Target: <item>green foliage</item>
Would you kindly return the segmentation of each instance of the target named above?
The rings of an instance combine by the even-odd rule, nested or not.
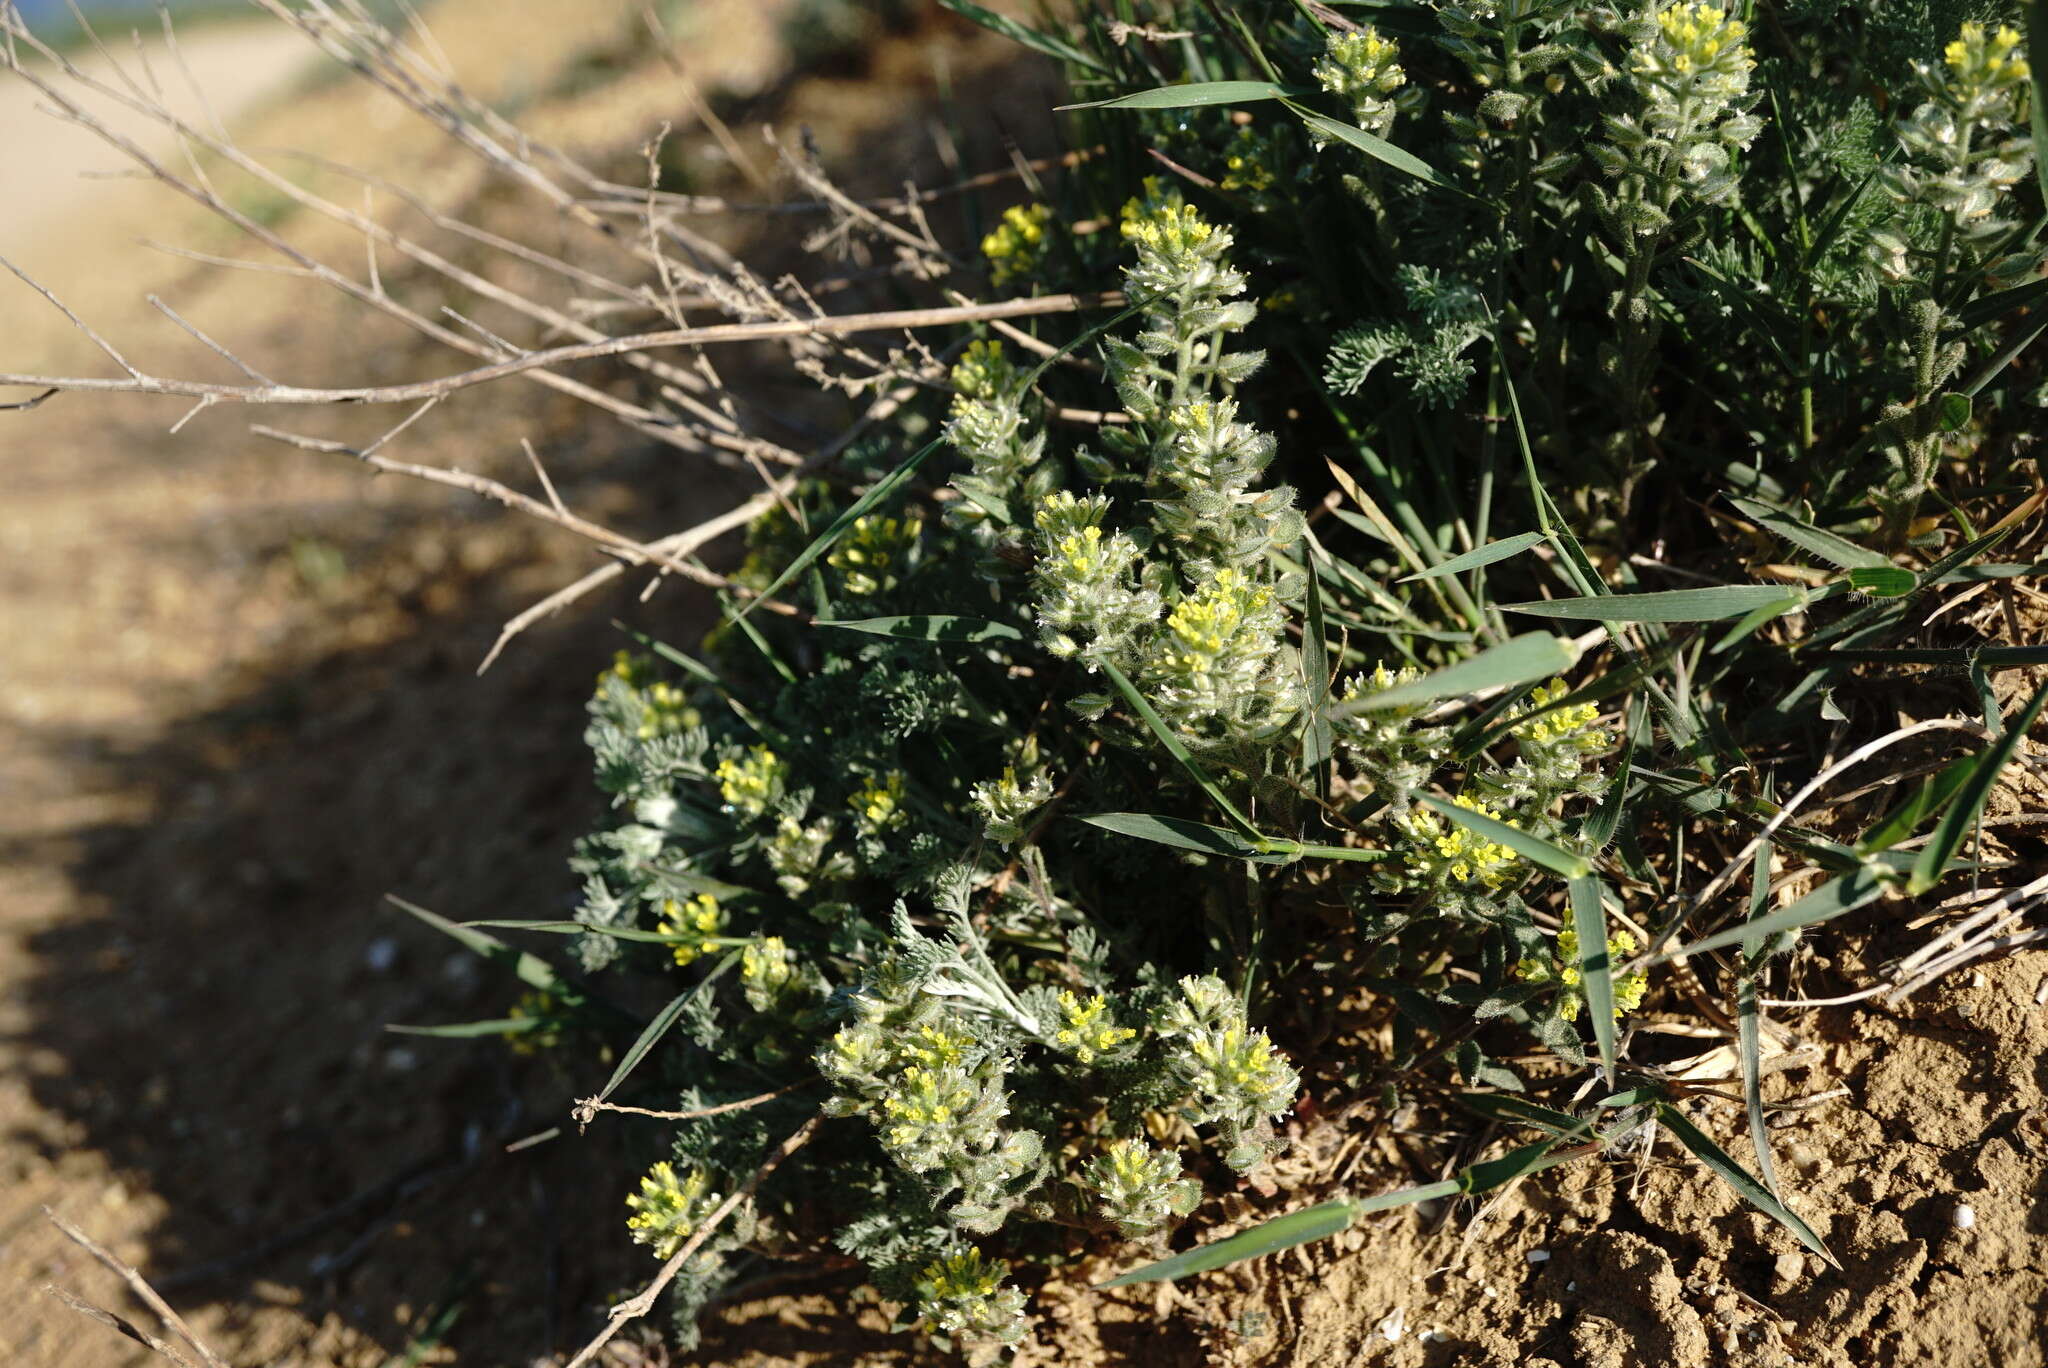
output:
[[[1611,1078],[1630,1071],[1620,1021],[1659,991],[1668,950],[1770,945],[1951,868],[2013,741],[1900,807],[1859,849],[1777,821],[1761,846],[1834,875],[1782,910],[1692,907],[1670,853],[1702,829],[1738,846],[1776,816],[1758,769],[1819,764],[1802,745],[1884,644],[1916,628],[1915,599],[2010,532],[1917,520],[1930,491],[1982,499],[2003,477],[1966,460],[2029,431],[2006,291],[2037,264],[2026,67],[2017,39],[1940,4],[1779,6],[1755,26],[1703,4],[1590,6],[1540,0],[1376,10],[1369,28],[1318,5],[1161,3],[1123,7],[1177,41],[1118,40],[1091,19],[1025,25],[961,2],[951,7],[1068,64],[1074,145],[1104,147],[994,222],[980,249],[993,291],[1123,290],[1124,317],[1038,320],[1038,345],[1080,365],[1026,364],[1013,340],[975,337],[935,401],[913,401],[875,438],[868,471],[812,481],[754,526],[728,619],[691,655],[625,656],[599,680],[587,734],[613,818],[577,846],[581,967],[668,975],[674,1015],[643,1031],[629,1086],[663,1108],[773,1098],[682,1122],[634,1201],[636,1236],[667,1249],[820,1100],[829,1121],[693,1262],[678,1308],[706,1297],[743,1245],[852,1254],[925,1331],[962,1343],[1014,1344],[1028,1311],[1007,1270],[1094,1242],[1160,1239],[1216,1189],[1273,1158],[1304,1085],[1399,1091],[1448,1060],[1492,1097],[1580,1077],[1591,1044]],[[1577,1116],[1522,1103],[1545,1137],[1428,1188],[1306,1210],[1214,1257],[1176,1256],[1142,1276],[1174,1276],[1338,1230],[1361,1210],[1490,1189],[1660,1122],[1741,1194],[1818,1246],[1772,1183],[1758,1184],[1648,1075]],[[1327,1012],[1389,1023],[1386,1057],[1330,1059]],[[553,995],[518,1038],[575,1041],[581,989],[527,978]],[[1583,623],[1588,636],[1511,635],[1508,613]],[[1532,1081],[1492,1057],[1546,1050]],[[748,613],[787,589],[809,613]],[[1886,851],[1933,825],[1918,863]]]

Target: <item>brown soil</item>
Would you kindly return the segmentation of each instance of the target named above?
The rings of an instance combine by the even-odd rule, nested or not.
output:
[[[254,441],[240,418],[214,411],[169,438],[177,408],[67,398],[0,420],[10,497],[0,508],[0,779],[0,1362],[28,1367],[143,1364],[150,1354],[33,1293],[52,1281],[119,1309],[120,1289],[39,1219],[47,1202],[139,1265],[235,1364],[374,1365],[421,1336],[446,1340],[433,1361],[537,1363],[586,1337],[607,1297],[647,1273],[621,1229],[618,1185],[652,1142],[629,1126],[598,1126],[506,1153],[505,1144],[555,1128],[589,1082],[483,1044],[390,1037],[383,1024],[497,1017],[511,994],[380,901],[388,890],[457,916],[544,915],[571,905],[566,843],[597,811],[578,734],[587,680],[620,641],[605,619],[622,614],[685,641],[705,606],[672,590],[643,608],[624,590],[534,632],[479,681],[471,672],[505,616],[593,563],[582,545],[461,497]],[[2041,1365],[2048,1299],[2048,953],[2028,952],[1963,975],[1902,1006],[1796,1013],[1774,1101],[1813,1100],[1775,1132],[1786,1191],[1843,1258],[1828,1270],[1661,1140],[1648,1152],[1590,1160],[1525,1181],[1487,1211],[1418,1209],[1379,1218],[1334,1240],[1180,1285],[1093,1294],[1109,1263],[1074,1267],[1040,1289],[1024,1365],[1881,1365]],[[116,337],[140,335],[148,289],[300,379],[411,375],[447,360],[277,279],[204,273],[133,248],[137,233],[227,251],[214,226],[125,186],[51,232],[9,225],[51,281]],[[551,135],[630,167],[639,136],[664,119],[692,126],[661,62],[596,63],[582,41],[639,22],[636,0],[441,0],[434,30],[472,86]],[[929,146],[933,53],[906,41],[787,87],[769,5],[705,0],[687,53],[694,78],[761,117],[816,126],[832,154],[858,150],[884,188]],[[517,438],[532,437],[570,503],[652,535],[690,520],[679,486],[718,496],[671,454],[603,436],[580,409],[502,388],[449,403],[405,454],[517,476]],[[841,1273],[751,1283],[716,1315],[693,1362],[746,1366],[933,1362]],[[500,209],[481,173],[392,106],[352,85],[314,84],[260,114],[252,142],[347,154],[489,215]],[[1341,1185],[1364,1194],[1435,1177],[1479,1140],[1360,1110],[1304,1122],[1278,1195],[1226,1195],[1227,1230]],[[11,296],[0,364],[94,365],[76,338]],[[1026,112],[1050,102],[1030,70],[975,87]],[[1746,1156],[1739,1103],[1705,1099],[1695,1119]],[[995,51],[949,27],[941,39],[956,83]],[[301,425],[337,437],[376,431],[381,415],[320,415]],[[1836,951],[1844,981],[1914,942]],[[147,335],[189,367],[206,360],[160,325]],[[978,126],[970,164],[995,165],[1001,143]]]

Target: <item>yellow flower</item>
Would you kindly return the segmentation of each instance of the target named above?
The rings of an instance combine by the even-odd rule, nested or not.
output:
[[[676,965],[683,966],[693,963],[705,953],[709,942],[722,932],[726,924],[726,916],[717,901],[708,894],[700,893],[684,904],[668,898],[661,905],[662,917],[657,929],[663,935],[683,938],[671,946]]]
[[[1583,976],[1579,943],[1576,930],[1568,927],[1560,930],[1556,940],[1554,968],[1539,961],[1523,961],[1517,968],[1517,976],[1527,981],[1542,983],[1555,981],[1560,987],[1559,1014],[1566,1020],[1577,1020],[1583,999]],[[1610,974],[1616,1015],[1625,1014],[1639,1008],[1647,992],[1647,972],[1639,971],[1629,974]],[[1608,938],[1606,948],[1610,971],[1636,952],[1639,944],[1630,932],[1621,929]]]
[[[665,1260],[673,1256],[694,1231],[701,1218],[718,1199],[708,1193],[709,1177],[703,1170],[692,1170],[686,1179],[679,1179],[670,1162],[657,1162],[640,1183],[640,1192],[627,1196],[626,1203],[635,1213],[627,1223],[635,1241],[650,1246],[656,1257]]]
[[[1030,275],[1036,270],[1043,257],[1047,227],[1053,216],[1051,208],[1041,202],[1025,206],[1013,206],[1005,210],[1000,224],[982,239],[981,250],[991,267],[991,282],[1000,286]]]
[[[1055,1032],[1054,1041],[1057,1046],[1072,1053],[1081,1064],[1088,1064],[1135,1036],[1135,1030],[1116,1026],[1106,1015],[1106,999],[1099,993],[1084,1002],[1070,991],[1062,989],[1058,996],[1064,1025]]]
[[[720,763],[714,774],[728,809],[753,817],[761,816],[773,801],[787,770],[773,751],[764,745],[751,747],[742,758],[728,758]]]
[[[857,519],[827,557],[828,564],[844,573],[845,588],[852,594],[866,596],[883,592],[897,584],[897,568],[918,541],[922,532],[922,519],[915,517],[903,518],[864,516]]]
[[[900,825],[904,815],[901,807],[906,777],[901,771],[892,771],[881,780],[869,779],[848,800],[863,834],[874,835]]]

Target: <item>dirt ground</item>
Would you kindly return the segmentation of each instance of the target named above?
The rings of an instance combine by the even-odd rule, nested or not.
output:
[[[607,1297],[646,1275],[643,1252],[624,1243],[619,1188],[647,1137],[617,1125],[505,1149],[558,1126],[588,1083],[487,1044],[392,1037],[384,1024],[494,1017],[507,989],[381,902],[389,891],[458,917],[547,915],[573,905],[566,847],[596,811],[579,730],[588,681],[619,643],[614,615],[687,640],[705,605],[673,588],[643,606],[622,590],[536,629],[480,680],[473,671],[506,616],[595,563],[582,545],[451,491],[408,485],[249,436],[246,415],[210,411],[171,437],[179,407],[66,396],[0,428],[0,1102],[0,1362],[25,1368],[144,1364],[150,1354],[38,1294],[51,1281],[130,1314],[116,1283],[41,1221],[47,1203],[139,1266],[231,1363],[363,1368],[397,1360],[543,1364],[588,1336]],[[1647,1155],[1590,1160],[1525,1181],[1486,1214],[1427,1208],[1380,1217],[1334,1241],[1184,1284],[1105,1296],[1084,1290],[1112,1268],[1085,1264],[1038,1290],[1029,1365],[1415,1365],[2028,1368],[2048,1360],[2048,953],[2028,951],[1905,1002],[1788,1013],[1787,1067],[1772,1078],[1781,1164],[1794,1201],[1844,1259],[1828,1270],[1662,1142]],[[140,235],[229,252],[218,227],[155,189],[49,177],[71,155],[26,157],[28,109],[0,80],[0,251],[24,260],[94,322],[169,368],[208,360],[143,303],[148,291],[300,379],[414,375],[441,357],[291,281],[208,270],[136,247]],[[641,8],[634,0],[441,0],[434,31],[471,86],[569,145],[626,161],[658,122],[691,123],[664,63],[616,57]],[[928,152],[939,77],[930,51],[901,42],[793,81],[772,5],[705,0],[682,48],[703,87],[884,169]],[[302,74],[275,32],[218,28],[192,35],[190,64],[254,142],[344,154],[463,203],[489,201],[481,173],[381,96]],[[516,473],[518,438],[533,439],[567,501],[649,535],[684,525],[706,482],[669,452],[593,433],[584,412],[539,391],[489,390],[449,403],[406,455]],[[744,1288],[716,1317],[692,1362],[753,1367],[930,1362],[840,1273]],[[1238,1224],[1334,1186],[1364,1194],[1431,1178],[1455,1140],[1329,1097],[1296,1134],[1297,1196],[1223,1198]],[[31,294],[1,295],[0,368],[104,365]],[[1915,940],[1900,930],[1812,965],[1811,997],[1840,991]],[[1696,1119],[1743,1156],[1740,1104],[1706,1100]],[[951,80],[989,51],[944,29]],[[369,416],[331,415],[301,425],[331,436],[376,430]],[[1003,77],[1024,108],[1053,102],[1030,72]],[[981,128],[969,164],[1001,158],[1000,128]]]

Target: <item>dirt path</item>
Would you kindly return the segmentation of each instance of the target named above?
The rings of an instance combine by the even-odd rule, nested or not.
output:
[[[129,216],[140,198],[127,186],[92,176],[125,169],[125,161],[91,132],[41,111],[42,95],[11,73],[0,80],[0,220],[0,251],[30,271],[76,259],[66,237],[82,223],[90,228]],[[182,65],[160,41],[147,45],[148,63],[174,112],[203,125],[210,115],[230,121],[268,97],[288,88],[304,69],[311,49],[305,39],[279,25],[265,22],[242,25],[205,25],[180,38]],[[110,99],[99,99],[89,109],[116,132],[158,152],[170,149],[172,141],[161,127]],[[95,79],[112,80],[112,63],[99,53],[81,52],[74,60]],[[109,44],[124,52],[124,65],[134,66],[133,51],[124,32],[108,35]]]

